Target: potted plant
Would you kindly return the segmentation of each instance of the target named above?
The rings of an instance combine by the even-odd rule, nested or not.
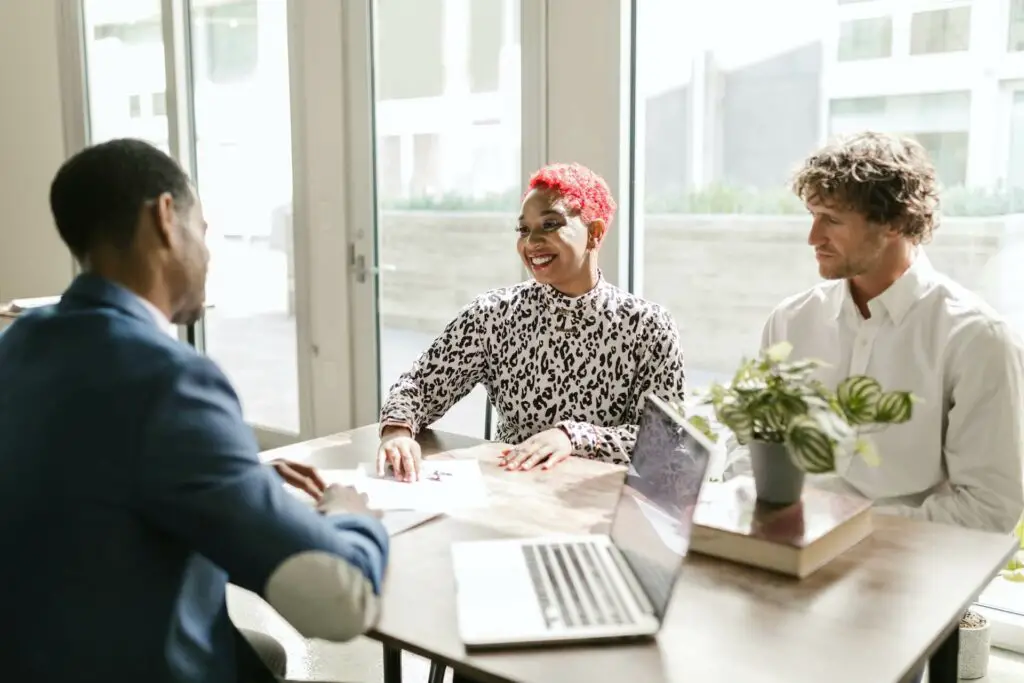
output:
[[[1019,583],[1024,582],[1024,517],[1018,523],[1015,529],[1014,534],[1018,540],[1018,550],[1008,563],[1008,564],[1000,573],[1002,578],[1008,581]]]
[[[858,375],[848,377],[833,391],[812,376],[824,363],[813,359],[789,361],[792,344],[783,341],[763,351],[758,358],[743,360],[729,385],[712,384],[702,402],[712,405],[716,419],[734,434],[739,444],[748,446],[758,500],[769,504],[788,505],[800,500],[805,473],[822,473],[834,471],[837,457],[844,453],[856,453],[870,464],[877,464],[877,457],[866,435],[887,425],[903,423],[910,419],[915,398],[907,391],[884,392],[878,381],[868,376]],[[695,422],[696,426],[707,432],[707,423]]]
[[[991,641],[991,631],[990,622],[982,615],[969,609],[961,619],[959,625],[959,643],[958,660],[959,678],[970,680],[978,679],[987,676]]]

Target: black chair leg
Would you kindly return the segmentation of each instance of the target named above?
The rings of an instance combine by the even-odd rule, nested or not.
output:
[[[383,645],[383,675],[384,683],[402,683],[402,650],[387,645]]]
[[[445,665],[432,661],[430,664],[428,683],[443,683],[447,668]]]

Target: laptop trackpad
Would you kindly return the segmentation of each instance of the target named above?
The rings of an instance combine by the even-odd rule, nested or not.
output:
[[[468,642],[486,641],[507,634],[525,636],[546,633],[547,629],[522,551],[520,543],[497,541],[454,544],[453,550],[459,630],[464,640]]]

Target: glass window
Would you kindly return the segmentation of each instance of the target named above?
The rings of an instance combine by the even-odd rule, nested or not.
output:
[[[515,218],[519,211],[520,174],[520,83],[518,69],[505,67],[519,62],[518,0],[487,0],[443,3],[432,0],[377,0],[375,5],[376,77],[377,186],[381,205],[378,218],[380,380],[382,396],[463,306],[488,289],[514,284],[524,279],[515,244]],[[437,427],[474,436],[484,436],[486,394],[480,386],[453,408]]]
[[[152,110],[154,116],[166,116],[166,92],[159,92],[157,93],[153,93],[151,98]]]
[[[969,129],[970,125],[970,92],[953,92],[918,95],[904,95],[831,100],[830,105],[829,134],[844,134],[871,129],[898,132],[917,139],[928,151],[944,184],[948,186],[962,186],[966,183]]]
[[[1010,147],[1008,156],[1009,164],[1007,175],[1007,183],[1010,188],[1024,190],[1024,91],[1017,91],[1012,94],[1010,130]]]
[[[452,64],[451,69],[447,69],[448,52],[465,45],[469,35],[465,25],[456,34],[455,21],[451,21],[451,27],[446,26],[446,9],[448,5],[442,0],[386,0],[376,3],[374,29],[376,40],[377,97],[382,101],[441,96],[446,88],[446,78],[451,80],[468,78],[468,70],[465,65]],[[444,43],[449,37],[454,43]]]
[[[772,3],[732,0],[712,4],[646,0],[637,3],[636,137],[642,174],[636,190],[637,229],[643,230],[634,268],[640,294],[667,307],[680,325],[690,387],[696,391],[712,380],[728,380],[741,358],[756,354],[766,318],[781,301],[821,281],[807,240],[810,223],[804,208],[786,187],[794,167],[833,134],[869,129],[913,135],[929,150],[943,185],[941,225],[926,248],[934,266],[977,293],[1024,333],[1024,279],[1019,238],[1024,176],[1024,98],[1014,94],[1012,116],[1002,107],[972,108],[972,93],[1000,91],[1002,80],[1018,73],[1014,55],[992,56],[984,44],[967,46],[988,68],[972,70],[972,81],[959,91],[919,93],[920,82],[944,82],[948,67],[933,60],[913,60],[913,74],[881,67],[868,78],[835,83],[823,77],[843,55],[822,48],[836,29],[836,12],[809,9],[827,4],[809,0],[781,0]],[[1024,613],[1024,585],[999,578],[981,600],[1004,610]],[[831,87],[857,88],[859,97],[838,99],[829,93]],[[1001,26],[993,24],[991,40],[1002,41]],[[802,21],[780,22],[778,16],[799,16]],[[889,54],[888,43],[870,54]]]
[[[911,22],[911,44],[910,51],[911,55],[964,51],[968,50],[970,39],[971,15],[971,7],[959,7],[955,8],[914,13]]]
[[[193,15],[193,46],[200,45],[201,49],[193,49],[198,62],[193,67],[210,82],[222,84],[247,81],[257,67],[259,47],[257,12],[259,3],[248,0],[239,0],[215,4],[207,0],[198,0]]]
[[[142,138],[168,152],[168,124],[165,110],[150,106],[154,93],[164,94],[166,88],[164,50],[160,0],[140,0],[129,2],[112,2],[108,0],[83,0],[84,44],[86,67],[90,142],[97,143],[120,137]]]
[[[470,27],[469,36],[470,48],[469,75],[471,92],[493,92],[498,90],[501,67],[500,55],[502,46],[502,22],[503,0],[475,0],[469,3],[470,17]]]
[[[248,423],[288,433],[299,432],[299,415],[292,223],[292,167],[286,0],[253,0],[216,4],[196,0],[192,15],[192,56],[194,89],[197,181],[208,224],[211,261],[207,298],[212,305],[206,315],[206,352],[225,370],[239,394]]]
[[[1012,52],[1020,51],[1024,51],[1024,0],[1010,0],[1010,6],[1008,46],[1008,50]]]
[[[838,56],[840,61],[847,61],[884,58],[892,55],[892,17],[885,16],[846,21],[841,24],[838,49]]]

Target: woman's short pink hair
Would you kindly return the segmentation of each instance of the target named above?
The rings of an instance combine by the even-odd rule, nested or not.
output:
[[[579,164],[552,163],[545,166],[533,174],[528,183],[527,193],[534,189],[555,191],[565,202],[569,209],[579,214],[583,222],[588,225],[595,220],[602,220],[606,226],[610,226],[616,210],[616,204],[605,180],[589,169]]]

